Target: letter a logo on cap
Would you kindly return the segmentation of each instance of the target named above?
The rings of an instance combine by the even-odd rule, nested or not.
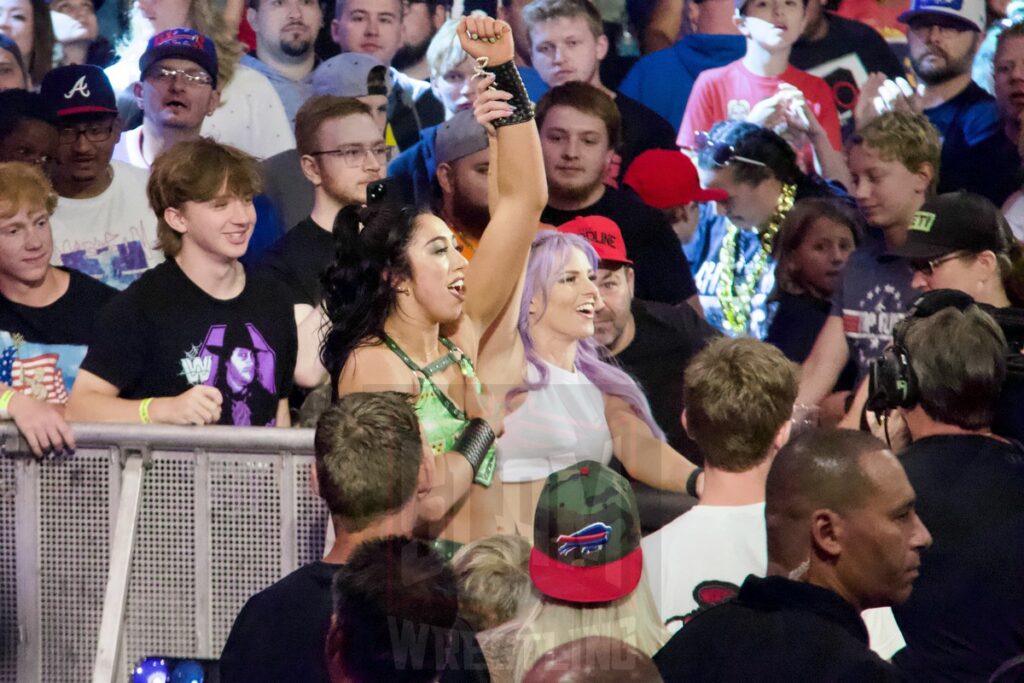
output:
[[[86,81],[86,76],[82,75],[75,83],[72,88],[63,95],[64,99],[71,99],[77,93],[84,97],[89,98],[91,94]]]

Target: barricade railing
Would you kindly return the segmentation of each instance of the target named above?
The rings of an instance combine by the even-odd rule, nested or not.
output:
[[[78,447],[75,455],[51,460],[35,460],[12,423],[0,423],[0,610],[0,682],[85,681],[116,683],[126,680],[133,662],[148,655],[188,658],[218,658],[235,616],[248,597],[301,565],[322,557],[328,522],[326,509],[310,488],[313,430],[104,424],[73,424]]]

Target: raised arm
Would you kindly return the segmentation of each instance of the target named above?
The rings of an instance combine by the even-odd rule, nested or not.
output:
[[[497,75],[488,77],[485,87],[493,83],[498,90],[482,94],[476,104],[477,117],[482,123],[494,125],[496,151],[492,156],[497,166],[492,186],[497,188],[497,198],[489,201],[491,217],[466,275],[466,314],[481,335],[499,315],[513,294],[538,228],[540,216],[547,202],[547,188],[538,132],[532,116],[532,106],[513,64],[514,48],[511,30],[506,23],[483,17],[465,17],[458,28],[459,40],[467,53],[479,61],[486,59],[486,70]]]

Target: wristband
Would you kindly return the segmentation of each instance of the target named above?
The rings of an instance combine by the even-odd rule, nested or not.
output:
[[[494,120],[492,124],[496,127],[500,127],[522,123],[533,119],[535,114],[533,103],[530,99],[520,74],[513,61],[495,66],[481,65],[484,72],[494,74],[495,78],[492,88],[510,93],[513,97],[507,102],[515,109],[511,116]]]
[[[154,399],[151,397],[142,400],[139,405],[139,416],[142,424],[151,424],[151,417],[149,411],[149,406]]]
[[[467,425],[456,441],[452,450],[458,452],[465,457],[471,466],[475,477],[495,440],[495,435],[489,424],[483,418],[473,418]]]
[[[687,494],[695,498],[699,498],[697,490],[697,481],[700,475],[704,471],[702,467],[698,467],[692,471],[688,477],[685,486],[685,490]]]
[[[13,389],[7,389],[0,397],[0,419],[10,419],[9,410],[8,410],[10,402],[17,392]]]

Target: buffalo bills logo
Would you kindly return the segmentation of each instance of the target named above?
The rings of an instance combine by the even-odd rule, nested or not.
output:
[[[563,534],[557,537],[556,543],[560,544],[558,550],[559,556],[567,555],[575,549],[579,548],[584,555],[601,549],[607,544],[612,527],[602,522],[596,522],[580,529],[570,534]]]

